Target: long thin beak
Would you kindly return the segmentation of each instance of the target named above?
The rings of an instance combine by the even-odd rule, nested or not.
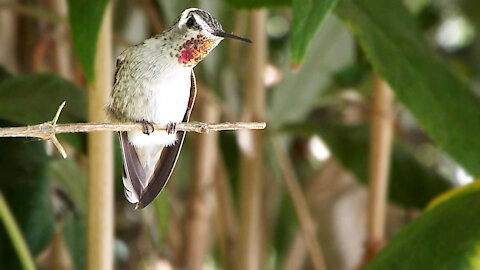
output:
[[[236,39],[244,42],[251,43],[252,43],[252,41],[248,39],[231,34],[226,33],[224,32],[220,32],[221,31],[213,33],[216,36],[226,38]]]

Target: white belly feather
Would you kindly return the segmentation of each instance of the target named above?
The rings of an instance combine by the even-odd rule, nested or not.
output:
[[[144,104],[138,104],[144,106],[142,112],[145,116],[142,119],[161,125],[166,125],[170,123],[178,123],[182,121],[186,112],[189,100],[191,83],[190,78],[191,70],[185,69],[169,74],[171,76],[165,76],[165,74],[156,80],[152,80],[147,84],[142,85],[146,99],[143,99]],[[176,134],[168,134],[164,131],[156,131],[148,135],[136,131],[128,132],[129,142],[135,146],[140,147],[152,145],[167,146],[174,144],[176,140]]]

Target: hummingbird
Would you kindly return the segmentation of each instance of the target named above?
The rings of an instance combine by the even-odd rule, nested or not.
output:
[[[196,98],[196,81],[193,68],[209,54],[224,38],[231,38],[250,43],[250,40],[224,32],[221,25],[212,15],[205,11],[197,8],[190,8],[183,11],[171,26],[163,32],[123,51],[117,59],[113,86],[110,100],[106,106],[107,113],[112,120],[118,122],[138,122],[143,123],[143,131],[124,131],[119,133],[123,162],[123,182],[126,199],[131,203],[136,204],[136,209],[141,209],[150,204],[165,186],[174,168],[185,137],[185,131],[176,131],[176,124],[182,122],[188,122]],[[166,126],[166,130],[154,131],[154,124]]]

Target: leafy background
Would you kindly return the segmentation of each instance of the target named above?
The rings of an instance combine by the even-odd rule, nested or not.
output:
[[[116,0],[114,4],[114,55],[167,27],[184,8],[195,6],[208,10],[219,20],[226,31],[249,37],[249,15],[260,10],[266,12],[267,64],[263,77],[266,90],[265,113],[269,129],[265,130],[262,165],[261,212],[264,219],[259,230],[263,236],[261,269],[316,269],[300,236],[302,222],[284,180],[284,171],[272,142],[278,139],[291,162],[301,190],[317,229],[316,241],[321,245],[327,269],[475,269],[479,267],[479,187],[473,179],[480,177],[480,98],[480,3],[475,0],[416,0],[394,1],[370,0],[295,0],[275,1],[201,0],[193,1]],[[1,3],[0,21],[0,109],[0,127],[31,125],[50,120],[63,100],[67,104],[59,123],[86,122],[86,85],[95,81],[94,60],[100,25],[108,1],[54,0],[43,1],[27,0]],[[86,136],[79,134],[58,136],[69,152],[69,159],[63,161],[49,143],[31,139],[0,138],[0,189],[38,267],[42,269],[85,269],[87,200]],[[191,218],[192,199],[198,191],[192,188],[196,179],[195,167],[198,162],[200,136],[189,134],[173,177],[166,190],[144,211],[134,211],[124,198],[120,179],[121,165],[118,143],[115,148],[115,260],[118,269],[164,269],[159,265],[184,266],[185,243],[191,233],[186,225]],[[205,206],[211,216],[206,222],[212,229],[206,245],[202,245],[203,265],[209,269],[234,269],[237,263],[233,251],[244,236],[238,230],[242,223],[240,214],[242,170],[245,133],[219,133],[216,142],[219,156]],[[366,214],[370,137],[369,128],[373,82],[376,73],[391,86],[395,99],[394,139],[390,161],[386,235],[388,242],[372,260],[365,262]],[[200,98],[192,118],[203,121],[204,99],[210,100],[220,112],[219,120],[240,121],[246,105],[244,89],[250,75],[247,59],[248,47],[234,42],[224,42],[195,69],[200,87]],[[21,263],[10,241],[10,235],[0,223],[0,269],[21,269]]]

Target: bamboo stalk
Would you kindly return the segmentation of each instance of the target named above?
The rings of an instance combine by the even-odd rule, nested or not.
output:
[[[53,55],[53,65],[55,72],[68,80],[72,80],[73,78],[72,54],[71,47],[69,41],[69,30],[67,25],[62,24],[58,24],[54,26],[54,32],[53,37],[54,47],[52,51]],[[48,0],[47,2],[50,10],[54,12],[59,16],[64,17],[68,17],[68,9],[67,0]]]
[[[325,270],[326,268],[322,251],[317,239],[315,223],[307,204],[305,196],[302,191],[291,161],[288,156],[282,148],[277,138],[272,139],[273,147],[282,169],[285,182],[296,212],[304,241],[309,252],[313,267],[317,270]]]
[[[155,6],[154,0],[140,0],[139,3],[145,14],[147,18],[154,33],[162,33],[165,28],[165,27],[161,19],[161,17],[158,13]]]
[[[18,34],[18,17],[13,10],[7,9],[2,9],[0,3],[0,62],[5,68],[11,72],[15,73],[19,72],[18,71],[19,62],[17,58],[18,44],[17,34]],[[13,0],[12,5],[16,4],[17,0]]]
[[[67,20],[63,17],[61,17],[56,14],[40,9],[30,5],[25,5],[16,3],[8,2],[2,2],[0,5],[0,10],[7,9],[17,13],[40,19],[56,24],[67,24]]]
[[[186,237],[184,253],[185,255],[185,265],[186,269],[197,270],[203,269],[204,261],[209,245],[210,228],[212,224],[213,203],[212,198],[214,195],[214,188],[215,168],[218,161],[218,132],[211,134],[203,134],[198,136],[195,149],[194,178],[191,189],[186,225]],[[205,99],[200,101],[201,120],[215,122],[220,120],[220,109]]]
[[[0,218],[3,222],[6,231],[10,238],[14,248],[19,256],[19,260],[24,270],[35,270],[36,268],[31,254],[29,250],[26,242],[22,235],[21,231],[12,214],[2,193],[0,191]]]
[[[305,262],[305,259],[308,254],[307,252],[308,252],[301,232],[298,232],[294,237],[291,245],[287,254],[284,264],[282,268],[284,270],[302,270]]]
[[[238,235],[239,250],[237,260],[237,269],[243,270],[244,269],[255,270],[263,268],[261,260],[262,256],[262,233],[263,229],[262,222],[262,199],[263,149],[264,140],[262,133],[249,131],[245,131],[244,136],[249,146],[243,149],[241,160],[240,206],[240,232]],[[244,111],[243,119],[246,121],[256,121],[264,119],[265,115],[265,90],[263,84],[263,72],[266,62],[267,43],[266,36],[266,24],[267,12],[264,10],[252,11],[249,20],[249,25],[251,36],[254,42],[249,48],[248,71],[246,75]]]
[[[338,196],[351,187],[345,185],[345,177],[349,178],[349,174],[331,157],[322,167],[318,174],[312,179],[306,182],[309,183],[305,189],[305,196],[308,204],[315,219],[324,218],[329,215],[325,213],[325,206],[330,210],[333,205],[327,206],[338,199]],[[288,254],[282,268],[284,270],[301,270],[308,255],[308,251],[300,230],[295,236],[291,243]],[[324,244],[324,248],[326,251],[326,265],[330,267],[329,262],[336,266],[342,263],[338,261],[332,261],[336,256],[331,256],[340,251],[331,251],[337,249],[337,245],[334,241],[323,239],[321,234],[332,234],[334,225],[329,222],[325,222],[328,223],[327,227],[323,228],[319,236],[320,242]],[[319,224],[315,224],[317,230]]]
[[[113,231],[114,226],[113,203],[114,199],[113,190],[113,135],[109,132],[100,132],[96,133],[90,133],[88,137],[88,220],[87,243],[87,269],[92,270],[108,270],[113,269]],[[102,122],[106,121],[104,106],[108,99],[112,83],[112,8],[112,3],[109,3],[106,8],[98,40],[95,61],[95,82],[89,86],[88,101],[88,117],[90,122]]]
[[[231,190],[228,179],[225,166],[219,158],[219,161],[216,165],[215,189],[216,201],[216,218],[217,232],[220,249],[221,254],[223,258],[223,269],[234,269],[236,254],[236,241],[238,219],[235,207],[233,205]]]
[[[367,215],[368,219],[367,230],[368,240],[367,245],[367,252],[365,258],[367,262],[373,257],[384,244],[385,240],[386,201],[388,184],[388,178],[393,130],[393,112],[392,108],[393,98],[393,94],[387,83],[383,81],[378,75],[374,75],[373,102],[373,110],[371,115],[370,156],[369,189],[369,193]]]

